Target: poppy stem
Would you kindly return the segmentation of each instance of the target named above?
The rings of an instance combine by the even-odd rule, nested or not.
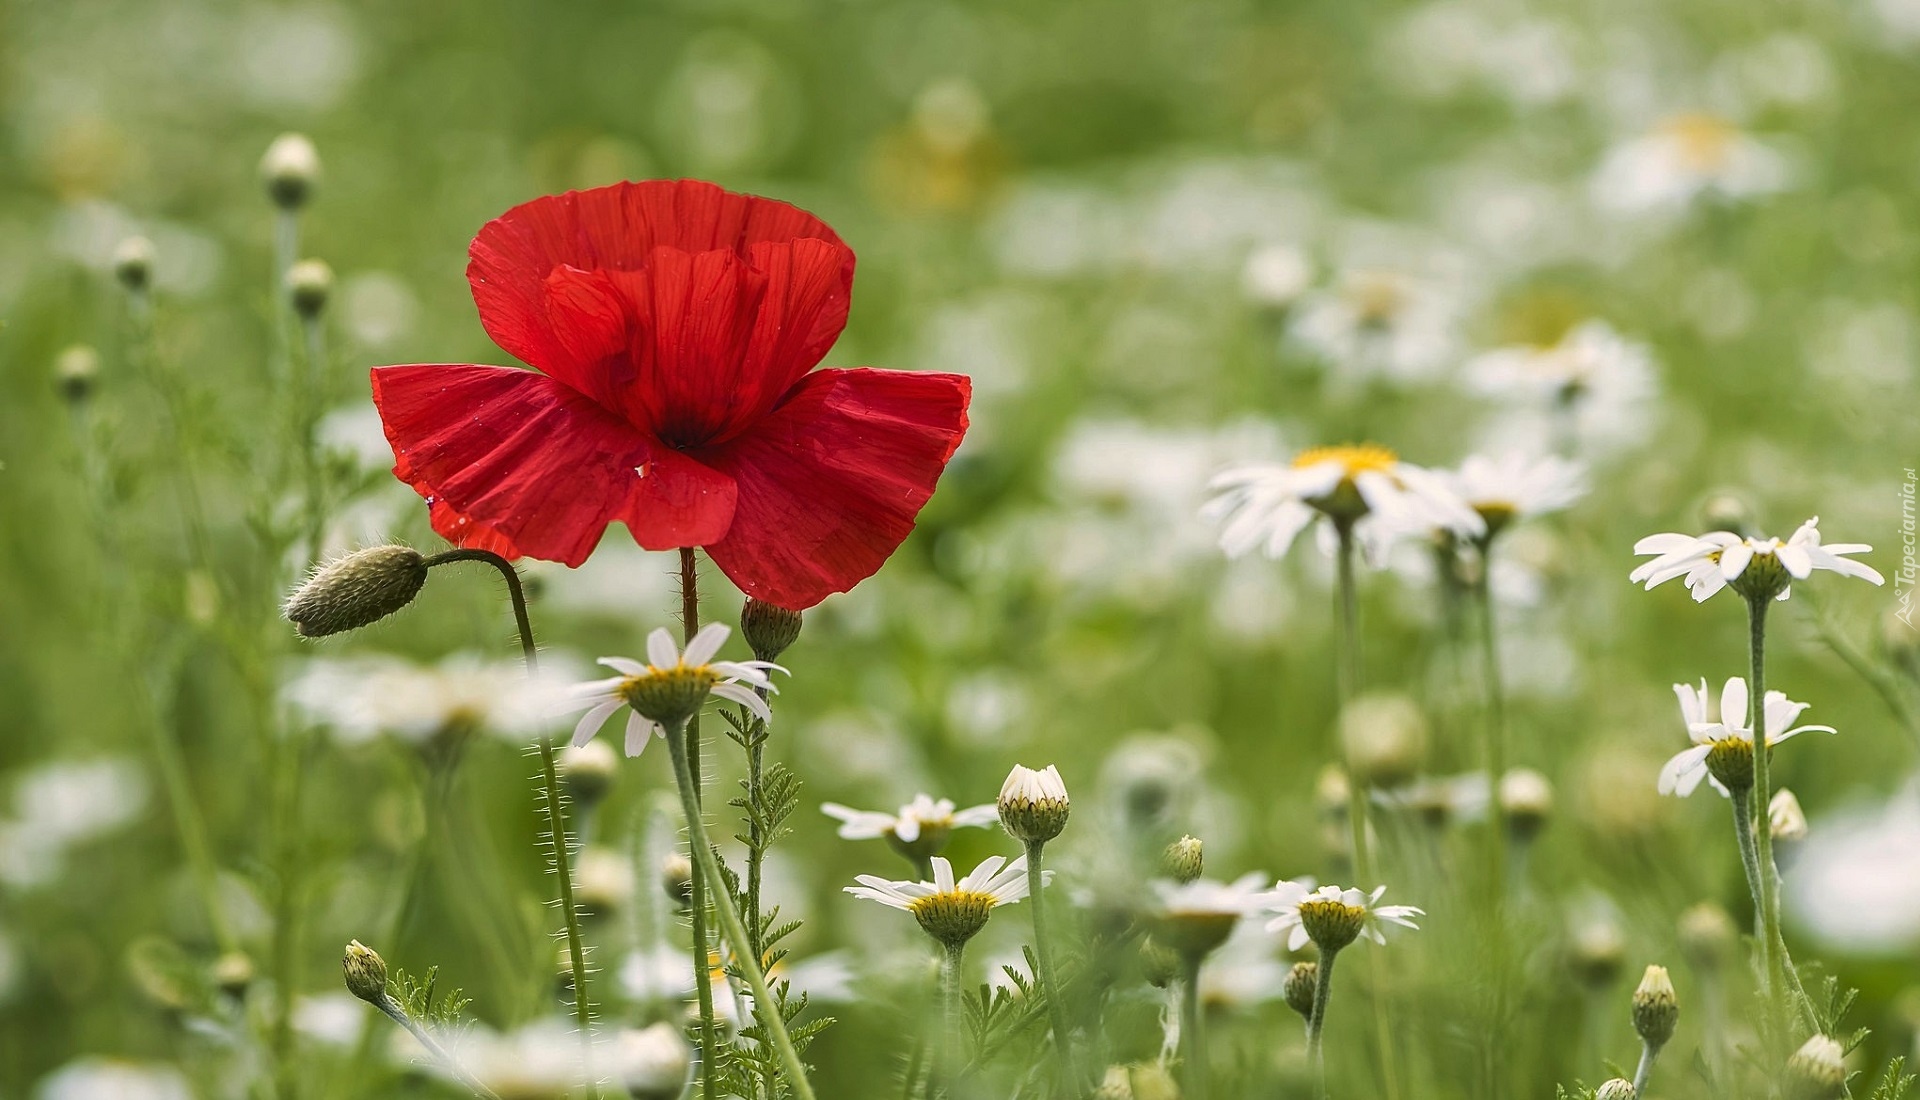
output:
[[[700,1018],[701,1088],[704,1100],[719,1100],[718,1044],[707,918],[709,910],[708,891],[719,892],[725,888],[717,874],[709,875],[698,851],[706,842],[694,833],[692,817],[689,824],[690,847],[696,848],[690,886],[690,916],[693,964]],[[690,644],[700,626],[696,551],[684,546],[680,551],[680,579],[684,644]],[[686,754],[696,818],[702,802],[703,778],[701,771],[698,715],[686,722]]]
[[[723,882],[717,859],[705,827],[691,769],[688,732],[690,723],[684,720],[667,726],[666,738],[689,831],[696,873],[693,881],[697,884],[702,876],[713,882]],[[750,940],[737,910],[727,892],[720,889],[713,894],[714,907],[722,933],[731,947],[739,973],[745,978],[756,1005],[775,1005],[779,1002],[768,985],[758,959],[752,957]],[[765,1013],[760,1019],[786,1072],[795,1100],[816,1100],[804,1067],[779,1012]]]
[[[583,1068],[588,1081],[593,1081],[592,1060],[593,1034],[584,945],[575,897],[571,857],[572,844],[566,827],[565,808],[552,737],[541,737],[538,744],[541,759],[543,808],[549,819],[547,836],[559,890],[573,980],[575,1017],[583,1046]],[[459,548],[428,557],[424,562],[426,568],[468,560],[490,565],[500,573],[509,594],[527,674],[530,678],[538,674],[538,656],[522,583],[514,564],[490,550]]]

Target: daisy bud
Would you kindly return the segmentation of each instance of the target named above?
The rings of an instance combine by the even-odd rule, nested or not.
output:
[[[1754,512],[1748,502],[1738,494],[1731,491],[1721,490],[1707,497],[1701,504],[1701,518],[1707,529],[1731,532],[1743,536],[1751,533],[1754,526]]]
[[[1057,837],[1067,825],[1070,812],[1070,798],[1057,768],[1052,765],[1037,771],[1016,764],[1003,784],[998,799],[998,810],[1001,822],[1009,835],[1028,844],[1042,844]]]
[[[342,962],[346,988],[356,997],[379,1008],[388,1000],[387,985],[388,971],[386,963],[377,952],[355,940],[346,947]]]
[[[660,871],[660,880],[663,890],[669,898],[682,907],[689,906],[691,898],[693,867],[689,856],[675,850],[662,859]]]
[[[1637,1091],[1630,1081],[1620,1078],[1612,1078],[1599,1086],[1594,1095],[1595,1100],[1637,1100]]]
[[[1841,1044],[1829,1036],[1817,1034],[1808,1039],[1787,1061],[1783,1076],[1784,1094],[1787,1100],[1833,1100],[1844,1093],[1847,1073],[1844,1064],[1845,1051]]]
[[[1323,818],[1342,822],[1349,811],[1350,785],[1345,771],[1337,766],[1328,764],[1317,776],[1314,792],[1314,802]]]
[[[589,809],[598,804],[611,787],[617,773],[618,757],[610,743],[597,737],[583,745],[564,749],[558,761],[560,773],[569,793],[577,805],[584,809]]]
[[[1311,961],[1303,961],[1294,963],[1283,983],[1283,996],[1285,1003],[1304,1019],[1309,1019],[1312,1013],[1318,980],[1318,963]]]
[[[684,1090],[691,1060],[688,1044],[678,1029],[662,1021],[644,1029],[627,1029],[614,1038],[609,1057],[615,1083],[624,1089],[631,1100],[675,1100]]]
[[[422,555],[407,546],[387,545],[357,551],[320,568],[288,598],[282,613],[296,626],[296,632],[304,637],[316,638],[365,627],[403,608],[417,596],[427,579],[428,567]]]
[[[1678,925],[1678,939],[1682,951],[1693,965],[1704,972],[1714,972],[1728,960],[1738,939],[1738,933],[1731,918],[1723,908],[1713,902],[1700,902],[1682,913]]]
[[[86,345],[74,345],[63,350],[56,359],[54,370],[56,385],[61,396],[70,403],[79,404],[90,398],[97,384],[99,372],[99,357],[95,349]]]
[[[1143,976],[1149,985],[1163,989],[1170,987],[1181,974],[1180,958],[1177,953],[1164,946],[1150,936],[1143,940],[1140,952]]]
[[[1770,834],[1776,844],[1790,847],[1805,839],[1809,831],[1809,825],[1797,797],[1789,788],[1781,787],[1770,800],[1768,812]]]
[[[289,211],[297,210],[309,200],[320,173],[320,162],[314,145],[305,135],[288,132],[276,138],[269,146],[262,158],[259,169],[262,181],[270,200],[281,209]]]
[[[1366,695],[1349,703],[1342,711],[1339,722],[1340,736],[1350,769],[1365,786],[1392,788],[1406,784],[1418,774],[1425,757],[1428,737],[1426,719],[1413,701],[1402,695]]]
[[[1632,1021],[1636,1032],[1650,1049],[1658,1051],[1673,1037],[1679,1013],[1675,990],[1666,968],[1649,964],[1632,998]]]
[[[803,625],[803,613],[748,597],[742,609],[740,623],[743,636],[752,650],[757,660],[774,661],[797,640]]]
[[[628,860],[621,852],[604,847],[585,847],[579,854],[576,869],[576,898],[585,910],[596,916],[616,911],[632,897],[634,876]]]
[[[151,281],[155,252],[152,242],[143,236],[132,236],[121,241],[113,253],[112,266],[115,277],[129,293],[141,293],[148,289]]]
[[[214,963],[210,975],[215,986],[228,996],[237,1000],[244,997],[255,976],[255,968],[249,956],[242,952],[235,951],[222,954]]]
[[[1569,961],[1575,976],[1584,984],[1596,988],[1609,985],[1618,974],[1624,958],[1625,945],[1618,927],[1611,920],[1593,920],[1575,930]]]
[[[1302,928],[1325,957],[1353,943],[1365,926],[1366,910],[1333,897],[1310,895],[1298,905]]]
[[[1161,871],[1165,876],[1183,884],[1192,882],[1201,877],[1204,868],[1203,845],[1199,839],[1190,835],[1183,835],[1180,839],[1173,842],[1162,852]]]
[[[299,316],[310,321],[318,317],[325,308],[333,286],[334,276],[331,267],[322,260],[308,259],[294,264],[286,273],[285,284],[290,303]]]
[[[1500,811],[1510,834],[1517,840],[1523,842],[1533,839],[1543,827],[1552,811],[1554,794],[1552,784],[1544,775],[1531,769],[1515,768],[1506,772],[1501,778],[1498,789]]]

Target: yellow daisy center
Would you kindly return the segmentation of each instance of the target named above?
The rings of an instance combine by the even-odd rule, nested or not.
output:
[[[1739,130],[1725,119],[1707,113],[1685,113],[1665,120],[1659,127],[1659,133],[1672,141],[1686,167],[1697,172],[1713,172],[1725,167],[1731,155]]]
[[[1297,455],[1291,464],[1295,468],[1307,468],[1331,461],[1340,462],[1348,479],[1364,472],[1390,472],[1398,463],[1397,454],[1390,449],[1374,444],[1336,445],[1310,448]]]

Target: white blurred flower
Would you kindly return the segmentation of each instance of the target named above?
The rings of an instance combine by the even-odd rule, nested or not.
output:
[[[294,1005],[294,1027],[301,1035],[333,1047],[351,1047],[357,1042],[367,1022],[368,1015],[365,1004],[351,994],[343,991],[301,996]]]
[[[1495,449],[1544,452],[1571,444],[1596,457],[1632,446],[1646,437],[1654,423],[1650,406],[1658,391],[1651,360],[1645,347],[1622,337],[1604,321],[1590,320],[1571,329],[1557,344],[1546,346],[1514,345],[1482,353],[1466,363],[1464,374],[1470,389],[1509,405],[1489,435]]]
[[[192,1100],[192,1093],[184,1076],[173,1066],[155,1063],[137,1063],[93,1056],[86,1056],[70,1062],[40,1080],[35,1092],[36,1100]]]
[[[1531,457],[1517,451],[1495,459],[1477,455],[1468,458],[1457,470],[1440,472],[1456,497],[1480,515],[1490,533],[1500,530],[1512,521],[1562,510],[1586,494],[1584,471],[1578,464],[1554,456]]]
[[[1728,678],[1723,688],[1717,721],[1713,719],[1707,683],[1703,678],[1698,688],[1687,684],[1673,685],[1693,746],[1669,759],[1658,776],[1659,793],[1689,796],[1704,777],[1725,797],[1731,793],[1722,776],[1735,783],[1744,774],[1750,786],[1754,751],[1754,733],[1750,722],[1748,685],[1743,677]],[[1803,732],[1836,733],[1833,727],[1821,725],[1791,726],[1810,704],[1792,701],[1779,691],[1767,691],[1764,709],[1766,742],[1769,749]]]
[[[99,758],[85,761],[57,761],[34,766],[16,779],[11,816],[0,820],[0,882],[22,889],[50,884],[62,874],[68,849],[129,825],[145,811],[148,793],[146,776],[132,761],[116,758]]]
[[[565,673],[555,670],[530,679],[520,663],[488,661],[470,654],[455,654],[431,666],[388,656],[346,659],[317,659],[306,662],[282,692],[286,701],[347,743],[361,743],[383,733],[416,745],[450,733],[480,730],[519,741],[553,728],[555,709],[566,689]]]
[[[1788,875],[1783,896],[1791,915],[1832,951],[1849,955],[1909,956],[1920,943],[1920,784],[1910,783],[1884,803],[1860,805],[1817,821]]]
[[[1829,570],[1882,585],[1885,579],[1874,569],[1847,556],[1872,550],[1868,544],[1821,544],[1817,516],[1806,521],[1784,544],[1778,537],[1754,538],[1717,530],[1698,537],[1677,533],[1662,533],[1643,538],[1634,545],[1634,554],[1653,556],[1630,573],[1629,579],[1650,589],[1681,576],[1696,602],[1702,602],[1730,584],[1740,589],[1742,578],[1753,577],[1752,582],[1770,591],[1776,587],[1775,598],[1783,601],[1791,595],[1791,580],[1806,580],[1814,570]]]
[[[451,1047],[453,1056],[467,1072],[501,1096],[533,1100],[561,1100],[568,1095],[581,1075],[581,1041],[570,1022],[556,1019],[543,1019],[504,1034],[479,1027],[466,1031]],[[446,1072],[436,1061],[431,1064],[438,1072]]]
[[[1387,269],[1355,269],[1344,272],[1334,286],[1303,297],[1289,329],[1292,338],[1351,377],[1381,376],[1402,381],[1432,377],[1450,362],[1456,345],[1460,302],[1441,282]]]
[[[1562,100],[1576,89],[1581,75],[1573,60],[1570,30],[1557,22],[1535,18],[1517,18],[1472,0],[1442,0],[1420,6],[1407,15],[1389,42],[1388,72],[1420,94],[1437,97],[1487,87],[1522,105],[1542,105]]]
[[[1264,244],[1249,254],[1242,275],[1242,289],[1248,298],[1258,304],[1271,307],[1288,307],[1301,297],[1311,286],[1314,275],[1314,265],[1310,256],[1302,249],[1293,244]]]
[[[654,947],[638,949],[629,953],[617,970],[618,983],[623,993],[628,999],[646,1004],[653,1004],[679,1001],[692,994],[695,988],[695,974],[686,951],[660,944]]]
[[[688,1041],[679,1028],[662,1021],[643,1029],[624,1029],[616,1033],[607,1044],[604,1068],[614,1084],[634,1100],[666,1100],[680,1095],[685,1087],[691,1064],[692,1053]]]
[[[936,800],[921,792],[895,814],[856,810],[837,803],[825,803],[821,808],[824,813],[842,822],[837,834],[843,839],[897,839],[908,844],[917,843],[925,834],[938,833],[942,838],[954,828],[990,826],[998,821],[997,806],[991,803],[956,810],[954,801],[947,799]]]
[[[1397,537],[1443,529],[1474,536],[1486,530],[1480,517],[1457,498],[1438,474],[1401,461],[1391,450],[1373,445],[1317,447],[1300,453],[1289,465],[1267,464],[1228,470],[1210,483],[1216,494],[1203,511],[1205,517],[1223,524],[1219,543],[1229,557],[1239,557],[1257,549],[1270,558],[1282,557],[1301,532],[1323,518],[1349,523],[1372,561],[1383,561],[1386,548]],[[1319,525],[1323,548],[1331,548],[1333,532],[1330,523]]]
[[[1791,183],[1792,165],[1786,155],[1747,133],[1730,120],[1710,113],[1679,113],[1661,120],[1649,132],[1622,142],[1607,154],[1590,184],[1598,205],[1624,213],[1678,210],[1705,194],[1735,201],[1784,190]]]

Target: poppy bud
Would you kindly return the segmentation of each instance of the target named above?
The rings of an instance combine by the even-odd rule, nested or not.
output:
[[[1501,778],[1498,787],[1499,808],[1508,830],[1517,841],[1526,842],[1536,836],[1549,818],[1553,807],[1554,793],[1551,782],[1539,772],[1524,767],[1508,770]]]
[[[1304,1019],[1311,1019],[1318,980],[1318,963],[1311,961],[1294,962],[1283,984],[1283,996],[1285,1003]]]
[[[1190,835],[1185,835],[1167,846],[1162,856],[1161,871],[1168,877],[1182,884],[1193,882],[1202,876],[1204,866],[1202,840]]]
[[[342,962],[346,987],[355,997],[379,1007],[388,1001],[387,984],[388,970],[385,962],[377,952],[355,940],[346,947]]]
[[[1380,694],[1360,697],[1343,708],[1339,721],[1340,737],[1349,766],[1364,786],[1389,788],[1401,786],[1417,776],[1424,761],[1428,739],[1426,719],[1412,699],[1399,695]]]
[[[1630,1081],[1620,1078],[1613,1078],[1603,1083],[1594,1094],[1595,1100],[1636,1100],[1638,1094],[1634,1086]]]
[[[1787,1100],[1833,1100],[1844,1093],[1847,1074],[1844,1063],[1845,1052],[1841,1044],[1829,1036],[1817,1034],[1808,1039],[1787,1061],[1783,1076],[1784,1092]]]
[[[758,660],[773,661],[796,641],[801,631],[803,620],[802,613],[749,597],[743,605],[740,622],[742,634]]]
[[[275,205],[286,211],[297,210],[308,201],[320,174],[320,162],[314,144],[302,134],[288,133],[278,137],[269,145],[260,163],[260,174],[268,196]]]
[[[243,952],[234,951],[221,955],[214,963],[211,974],[214,985],[227,995],[235,999],[243,998],[255,975],[255,969],[251,959]]]
[[[299,316],[310,321],[318,317],[326,306],[334,281],[332,269],[323,260],[309,259],[294,264],[286,273],[285,283],[290,303]]]
[[[559,765],[561,776],[576,804],[584,810],[597,805],[611,787],[617,772],[618,756],[610,744],[597,738],[580,746],[567,748],[560,754]]]
[[[1057,768],[1051,765],[1039,771],[1016,765],[1005,780],[998,799],[998,813],[1008,835],[1029,844],[1042,844],[1057,837],[1066,826],[1070,813],[1070,798]]]
[[[302,637],[317,638],[367,626],[407,606],[417,595],[426,582],[428,567],[422,555],[407,546],[387,545],[357,551],[324,566],[290,596],[282,612]]]
[[[74,345],[63,350],[55,361],[54,374],[57,387],[62,397],[71,403],[80,404],[90,398],[97,384],[99,371],[99,355],[90,345]]]
[[[1675,990],[1666,968],[1649,964],[1632,998],[1632,1020],[1636,1032],[1650,1049],[1657,1051],[1671,1039],[1676,1028],[1679,1012]]]
[[[147,290],[151,281],[155,253],[153,243],[143,236],[132,236],[121,241],[113,253],[112,266],[115,277],[129,293],[141,293]]]

